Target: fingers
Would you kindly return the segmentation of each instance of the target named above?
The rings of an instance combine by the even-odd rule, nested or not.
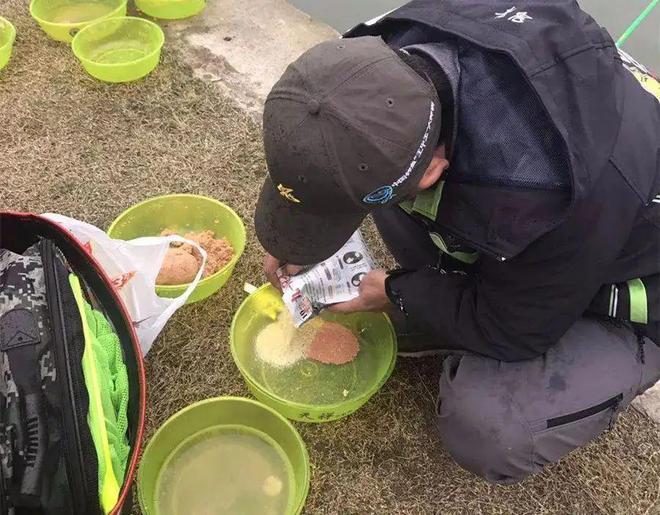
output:
[[[345,314],[357,312],[364,311],[364,307],[360,297],[359,297],[352,300],[345,302],[332,305],[327,308],[327,310],[333,313],[341,314]]]
[[[296,275],[302,271],[303,267],[297,265],[287,264],[285,269],[286,273],[290,276]]]
[[[268,254],[264,258],[263,265],[264,271],[270,283],[281,291],[281,287],[277,272],[282,266],[285,266],[285,273],[288,275],[297,275],[304,267],[290,264],[285,264],[280,260]]]
[[[270,283],[279,290],[281,290],[280,282],[277,276],[277,271],[282,264],[280,260],[266,253],[263,264],[264,271]]]

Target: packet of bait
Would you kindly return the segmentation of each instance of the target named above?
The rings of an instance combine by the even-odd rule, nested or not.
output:
[[[282,267],[277,273],[283,292],[283,300],[292,316],[295,327],[299,327],[304,323],[320,313],[323,308],[333,304],[349,301],[358,296],[360,283],[363,277],[375,268],[373,260],[358,229],[337,253],[320,263],[305,269],[300,273],[294,276],[287,276]]]

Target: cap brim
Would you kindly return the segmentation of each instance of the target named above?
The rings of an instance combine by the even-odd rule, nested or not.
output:
[[[367,212],[344,214],[318,215],[305,212],[296,205],[286,200],[278,193],[270,179],[267,178],[262,188],[255,212],[255,228],[258,239],[268,253],[287,263],[304,266],[318,263],[328,258],[341,248],[356,230],[367,215]]]

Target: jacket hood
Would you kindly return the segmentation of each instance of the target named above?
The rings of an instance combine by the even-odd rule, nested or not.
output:
[[[461,172],[455,179],[464,186],[446,192],[447,201],[439,215],[438,222],[494,255],[508,258],[522,251],[533,241],[565,220],[575,203],[588,197],[593,184],[606,165],[619,132],[621,103],[617,98],[616,49],[610,35],[572,1],[529,1],[516,4],[517,8],[500,8],[489,1],[431,0],[416,0],[376,21],[360,25],[348,32],[345,36],[378,35],[394,47],[453,39],[463,50],[475,72],[490,75],[489,66],[509,66],[520,88],[528,92],[557,139],[545,153],[558,175],[546,174],[538,180],[516,185],[488,178],[467,177]],[[487,235],[464,234],[463,228],[488,224]],[[452,162],[467,172],[474,169],[475,153],[467,154],[463,164]],[[485,205],[479,191],[485,187],[499,192]],[[512,227],[513,220],[524,221],[525,227]],[[503,156],[500,169],[505,171],[508,158]],[[506,179],[506,173],[500,173],[500,179]],[[513,178],[520,174],[508,173]]]

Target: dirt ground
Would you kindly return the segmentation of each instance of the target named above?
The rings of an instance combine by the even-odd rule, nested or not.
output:
[[[149,392],[148,420],[149,434],[170,415],[191,402],[212,396],[248,394],[228,351],[228,331],[232,315],[244,297],[243,282],[262,283],[261,255],[251,227],[253,206],[265,172],[258,125],[216,92],[213,86],[192,79],[184,63],[178,62],[174,50],[166,46],[161,66],[148,79],[132,85],[106,86],[86,76],[66,45],[50,41],[27,16],[27,0],[1,0],[0,14],[12,20],[19,29],[14,58],[0,76],[0,207],[8,209],[63,213],[105,227],[126,207],[151,196],[176,192],[192,192],[212,196],[233,206],[248,225],[249,243],[232,279],[221,293],[210,300],[179,310],[146,360]],[[660,514],[660,435],[650,421],[632,410],[623,415],[614,430],[540,475],[516,486],[500,487],[485,484],[454,464],[437,439],[432,415],[439,364],[437,360],[402,360],[383,390],[359,412],[339,422],[322,425],[297,425],[309,448],[314,474],[306,510],[309,514],[543,513]]]

